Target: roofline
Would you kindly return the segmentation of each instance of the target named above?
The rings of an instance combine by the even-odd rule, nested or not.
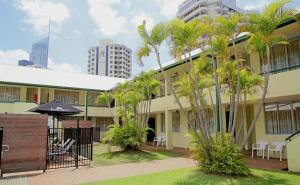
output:
[[[102,92],[106,91],[110,91],[113,89],[106,90],[90,89],[83,88],[69,87],[58,86],[50,85],[35,84],[25,83],[10,82],[0,81],[0,85],[17,85],[33,87],[39,87],[54,88],[61,89],[76,90],[91,91]]]
[[[236,44],[242,43],[250,38],[251,37],[247,34],[237,38],[228,44],[229,46],[233,46],[233,41]],[[298,22],[294,19],[290,18],[285,20],[280,23],[276,29],[278,29],[287,26],[296,22]],[[186,62],[189,62],[188,58],[181,63],[175,62],[164,67],[163,68],[164,70],[168,70],[178,66]],[[198,53],[193,56],[192,60],[197,59],[200,57],[200,53]],[[296,17],[300,18],[300,13],[299,13],[295,15],[297,16]],[[161,69],[158,69],[157,72],[160,73],[161,71]]]

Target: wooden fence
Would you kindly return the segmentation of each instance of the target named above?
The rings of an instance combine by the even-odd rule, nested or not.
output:
[[[2,160],[1,169],[1,173],[10,173],[27,171],[40,170],[46,170],[47,142],[47,132],[48,124],[47,126],[48,119],[46,115],[23,115],[15,114],[11,115],[5,114],[0,114],[0,127],[3,127],[3,145],[9,145],[9,150],[3,153]]]

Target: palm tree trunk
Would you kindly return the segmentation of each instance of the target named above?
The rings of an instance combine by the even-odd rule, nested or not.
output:
[[[261,102],[258,109],[255,114],[255,116],[247,133],[247,134],[244,139],[241,145],[241,148],[243,148],[247,142],[250,136],[254,129],[261,112],[263,108],[267,92],[269,82],[269,78],[270,72],[269,73],[270,61],[270,48],[268,44],[267,46],[267,61],[268,67],[266,72],[264,76],[265,76],[265,82],[264,86],[263,91]]]
[[[180,108],[180,109],[188,123],[191,128],[193,128],[194,132],[195,132],[198,139],[199,144],[201,145],[201,149],[204,154],[207,158],[209,158],[209,154],[208,153],[205,149],[206,147],[204,143],[202,141],[201,137],[198,135],[196,127],[193,124],[192,125],[188,116],[184,110],[184,109],[181,103],[172,86],[170,88],[172,93],[176,100]],[[155,52],[158,64],[159,64],[160,70],[162,73],[167,84],[168,84],[167,76],[162,66],[160,59],[160,55],[157,49],[155,47]]]

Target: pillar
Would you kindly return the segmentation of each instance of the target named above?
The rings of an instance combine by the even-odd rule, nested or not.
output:
[[[26,102],[27,100],[27,88],[25,87],[21,87],[20,90],[20,101],[22,102]]]
[[[39,86],[38,91],[38,96],[37,103],[40,104],[41,104],[41,88]]]
[[[166,146],[167,149],[173,149],[173,135],[172,120],[172,111],[170,111],[166,109],[165,112],[165,119],[166,131],[166,135],[167,139]]]

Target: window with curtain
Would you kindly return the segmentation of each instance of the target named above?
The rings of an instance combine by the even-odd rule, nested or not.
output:
[[[269,134],[291,134],[300,128],[300,103],[296,102],[297,103],[293,102],[294,103],[278,103],[266,104],[265,107],[265,115],[266,133]]]
[[[161,133],[164,133],[166,129],[165,120],[165,114],[163,113],[161,113]]]
[[[284,45],[275,45],[271,50],[271,56],[272,66],[272,70],[278,70],[288,68],[288,64],[286,52],[286,46]]]
[[[205,108],[205,112],[204,115],[208,123],[208,126],[210,130],[210,132],[215,132],[215,122],[214,113],[212,109],[211,108],[207,108],[206,110]]]
[[[55,99],[64,103],[72,105],[79,105],[79,92],[71,91],[67,91],[55,90]]]
[[[5,102],[16,102],[20,101],[20,88],[16,87],[0,86],[0,101]]]
[[[288,45],[276,45],[271,48],[270,59],[271,57],[271,70],[276,72],[276,71],[293,69],[294,68],[299,66],[300,68],[300,52],[299,39],[298,37],[294,39],[292,39],[290,40]],[[262,65],[262,72],[266,66]]]
[[[98,96],[101,94],[98,92],[89,92],[88,95],[88,99],[87,101],[89,102],[87,102],[89,106],[106,106],[106,104],[97,104]]]
[[[300,64],[300,54],[299,39],[297,39],[292,41],[291,41],[287,47],[288,47],[288,54],[290,67],[292,67],[299,66]]]
[[[174,112],[172,114],[172,126],[173,132],[180,132],[180,112],[178,111]]]

